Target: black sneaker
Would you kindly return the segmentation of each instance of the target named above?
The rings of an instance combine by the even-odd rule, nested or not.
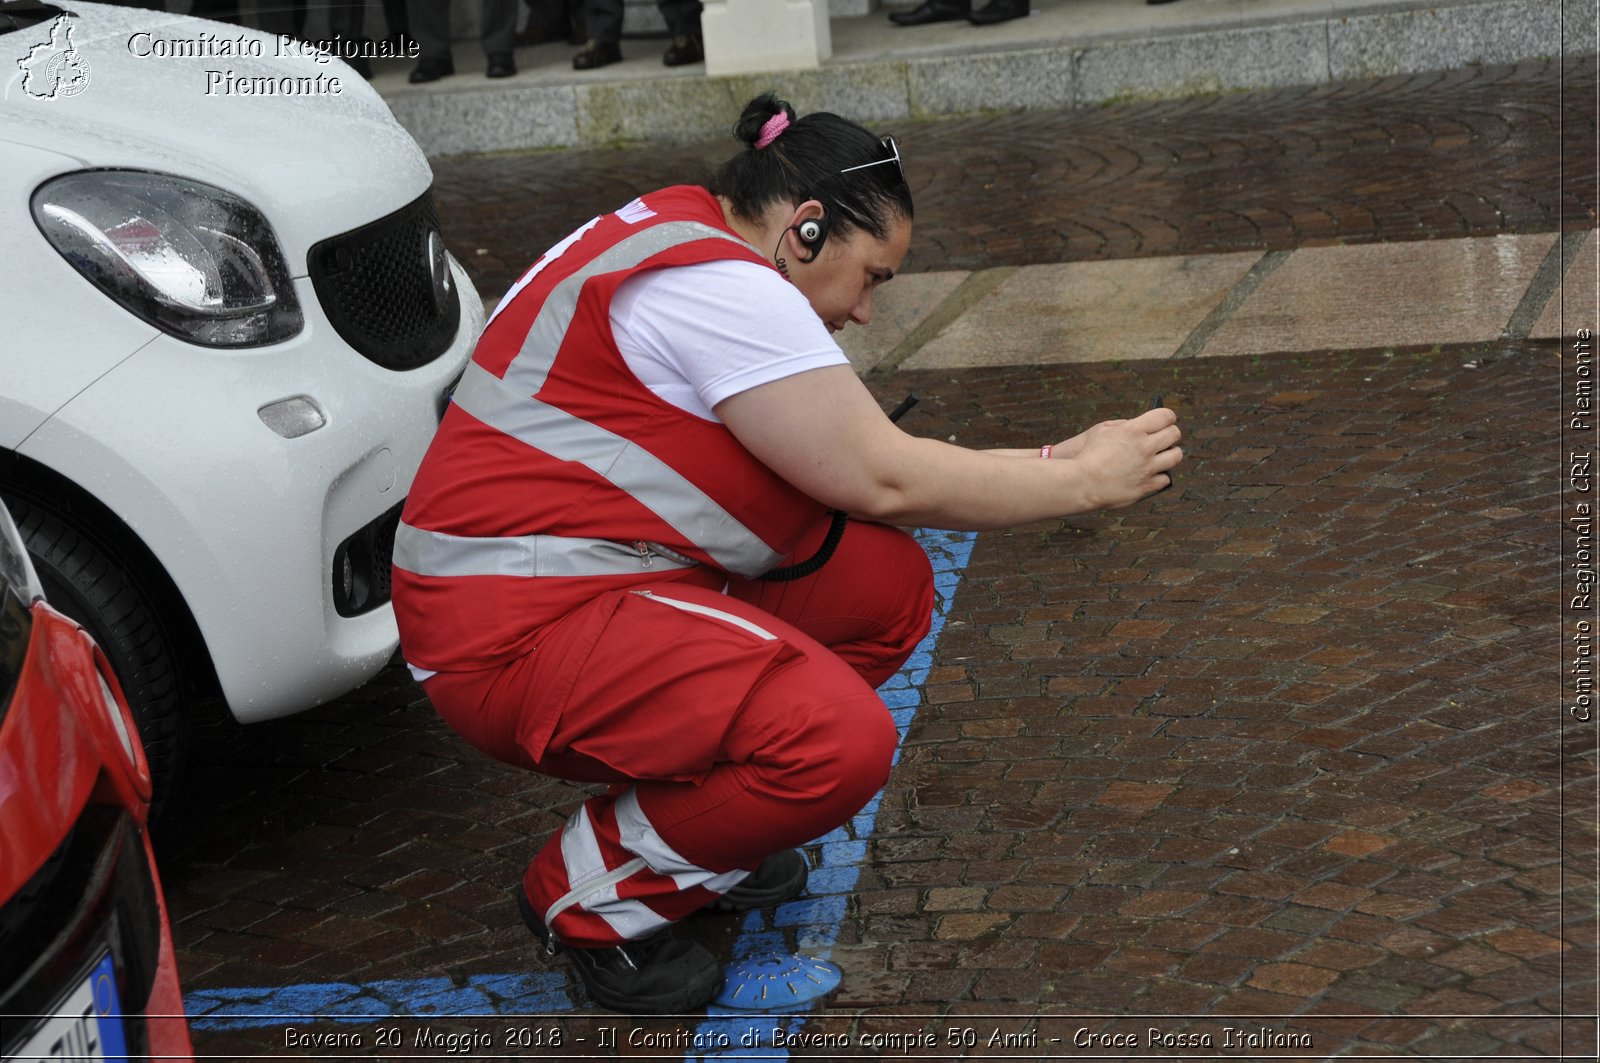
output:
[[[808,866],[804,857],[798,850],[791,849],[776,853],[764,859],[759,868],[722,895],[711,907],[723,911],[739,911],[774,906],[793,899],[802,893],[808,878]]]
[[[516,889],[519,910],[526,925],[543,943],[546,954],[563,953],[570,959],[591,997],[601,1006],[623,1013],[682,1013],[701,1010],[719,993],[724,979],[722,967],[705,946],[673,937],[667,927],[648,938],[605,947],[577,947],[560,944],[535,912],[520,885]]]

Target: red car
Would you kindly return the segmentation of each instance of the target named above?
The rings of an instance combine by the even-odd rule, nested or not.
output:
[[[176,969],[169,921],[145,824],[152,784],[132,717],[105,657],[81,627],[50,608],[9,515],[0,506],[0,1057],[6,1060],[69,1059],[193,1059]]]

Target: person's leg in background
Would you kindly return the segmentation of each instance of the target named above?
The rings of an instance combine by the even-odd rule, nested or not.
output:
[[[668,66],[676,66],[702,62],[704,57],[701,23],[702,0],[658,0],[657,6],[664,18],[672,43],[663,55],[663,63]]]
[[[342,49],[340,53],[344,59],[362,78],[370,80],[372,73],[370,60],[358,52],[365,42],[363,36],[365,5],[364,0],[341,0],[328,5],[329,35]]]
[[[583,11],[588,40],[584,47],[573,58],[573,68],[580,70],[596,69],[622,60],[620,45],[624,12],[623,0],[584,0]]]
[[[429,82],[454,74],[450,22],[450,6],[447,0],[408,0],[406,14],[408,31],[419,46],[419,62],[408,78],[411,83]],[[516,73],[514,55],[517,0],[480,0],[480,40],[487,59],[486,76],[493,78],[509,77]]]
[[[573,45],[581,45],[589,39],[587,29],[585,0],[564,0],[568,23],[570,27],[567,42]]]
[[[409,76],[410,83],[431,82],[454,74],[450,29],[450,4],[445,0],[407,0],[406,17],[408,31],[417,44],[419,51],[417,64]]]
[[[532,46],[559,41],[581,46],[588,39],[585,31],[582,0],[524,0],[529,11],[525,28],[516,35],[517,46]]]
[[[305,0],[261,0],[256,5],[256,23],[261,30],[283,37],[303,39],[307,15]]]
[[[501,78],[513,76],[516,72],[514,53],[518,0],[481,0],[480,21],[480,40],[487,59],[486,76],[490,78]]]
[[[398,48],[403,47],[411,41],[407,11],[407,0],[382,0],[382,6],[386,27],[385,41]]]

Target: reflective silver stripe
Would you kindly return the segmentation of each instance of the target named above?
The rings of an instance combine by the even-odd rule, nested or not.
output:
[[[712,617],[742,629],[765,641],[775,641],[777,636],[751,621],[732,613],[697,603],[689,602],[655,593],[649,590],[639,590],[632,592],[651,601],[667,605],[686,612]]]
[[[671,879],[678,890],[683,891],[698,886],[722,895],[749,876],[750,872],[737,868],[728,872],[716,873],[693,863],[676,850],[662,838],[640,806],[636,785],[628,788],[613,805],[621,848],[643,858],[654,873]]]
[[[628,439],[511,388],[475,362],[469,364],[452,398],[468,414],[508,435],[557,458],[583,464],[646,507],[685,538],[700,547],[723,568],[751,578],[774,567],[783,557],[681,474]]]
[[[542,388],[558,350],[574,318],[583,284],[594,277],[633,268],[649,258],[680,244],[707,238],[725,239],[742,246],[749,246],[738,237],[701,222],[665,222],[649,227],[620,241],[555,285],[544,301],[519,351],[504,375],[505,383],[530,396]]]
[[[637,856],[614,869],[607,870],[599,839],[585,807],[581,805],[569,818],[561,833],[560,848],[570,890],[545,911],[544,922],[554,939],[556,918],[570,907],[588,902],[624,940],[644,937],[668,921],[637,902],[625,902],[617,895],[617,884],[649,866],[642,856]]]
[[[544,921],[547,928],[553,928],[555,919],[568,909],[576,905],[598,916],[623,940],[639,940],[671,923],[640,900],[620,898],[617,885],[648,867],[647,862],[639,856],[598,878],[586,881],[555,902],[546,912]]]
[[[544,912],[544,924],[552,929],[558,916],[575,905],[601,918],[624,940],[638,940],[669,923],[640,900],[620,898],[617,886],[628,878],[645,871],[670,880],[679,892],[698,886],[721,895],[748,877],[749,872],[739,869],[719,874],[689,862],[662,838],[639,807],[636,788],[629,788],[614,804],[620,847],[634,857],[607,872],[599,838],[584,806],[568,819],[561,836],[561,851],[571,889]]]
[[[446,577],[475,576],[511,576],[518,577],[635,575],[647,569],[678,569],[692,567],[695,562],[608,540],[542,535],[511,537],[467,537],[423,530],[401,522],[396,531],[392,563],[402,570],[423,576]]]

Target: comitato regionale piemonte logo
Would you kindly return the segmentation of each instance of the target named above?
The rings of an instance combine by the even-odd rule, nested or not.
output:
[[[23,73],[22,88],[27,95],[39,99],[57,99],[77,95],[88,86],[89,68],[87,61],[75,47],[70,15],[60,15],[52,22],[49,40],[31,48],[27,56],[16,61]]]

